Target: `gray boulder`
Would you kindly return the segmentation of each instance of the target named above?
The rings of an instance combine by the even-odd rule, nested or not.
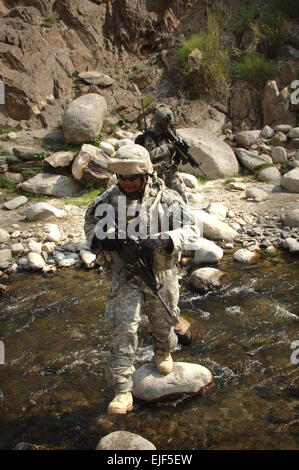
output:
[[[252,199],[253,199],[258,202],[263,201],[269,198],[269,194],[262,190],[254,187],[255,188],[248,188],[246,191],[246,197]]]
[[[81,149],[78,153],[73,163],[72,168],[72,174],[75,180],[84,184],[92,182],[98,186],[106,186],[107,182],[111,178],[112,174],[108,169],[108,162],[110,158],[105,152],[97,147],[93,146],[89,144],[84,144]]]
[[[236,142],[245,146],[246,147],[248,147],[256,143],[260,140],[261,140],[261,131],[259,130],[252,130],[250,131],[242,131],[237,133],[234,138]]]
[[[49,196],[62,197],[75,196],[79,194],[81,190],[80,186],[72,179],[68,177],[60,175],[56,175],[45,173],[41,173],[26,181],[21,185],[22,189],[37,194],[44,194]]]
[[[55,152],[48,156],[45,160],[49,165],[55,168],[58,167],[66,167],[71,164],[74,158],[74,152],[68,151],[58,151],[60,152]]]
[[[282,187],[293,193],[299,193],[299,168],[296,168],[284,174],[282,177],[281,183]]]
[[[287,161],[287,153],[284,147],[278,146],[274,146],[271,152],[271,156],[274,163],[286,163]]]
[[[224,273],[218,269],[207,267],[204,268],[201,268],[194,271],[193,272],[190,277],[190,286],[198,292],[205,293],[219,287],[220,285],[220,280]]]
[[[28,198],[24,196],[20,196],[15,198],[4,203],[4,207],[9,210],[13,210],[16,209],[27,202],[28,200]]]
[[[269,167],[261,170],[258,174],[258,180],[264,182],[269,182],[275,184],[280,185],[281,179],[281,175],[279,170],[275,167]]]
[[[252,152],[248,151],[244,149],[235,149],[235,152],[237,157],[241,163],[245,167],[253,172],[260,166],[266,163],[272,163],[272,159],[269,155],[263,154],[263,157],[259,156]]]
[[[233,176],[239,172],[239,164],[231,148],[225,143],[216,137],[210,132],[206,130],[195,128],[186,128],[184,129],[179,129],[178,133],[190,146],[190,152],[199,163],[202,163],[201,167],[207,176],[214,179]],[[197,174],[201,174],[200,170],[197,170],[189,165],[184,168],[190,169]]]
[[[156,448],[151,442],[138,435],[137,434],[125,431],[115,431],[103,437],[99,442],[95,450],[155,450]]]
[[[8,241],[10,238],[10,234],[5,230],[1,228],[0,229],[0,243],[4,243]]]
[[[225,222],[221,221],[215,216],[208,213],[202,210],[194,210],[193,213],[195,218],[196,226],[200,229],[202,236],[208,239],[213,240],[218,240],[233,241],[239,234],[227,224]]]
[[[282,220],[284,224],[284,226],[295,227],[299,227],[299,209],[295,209],[293,210],[289,210],[287,213],[282,216]]]
[[[200,238],[198,242],[197,241],[198,248],[195,252],[193,261],[195,265],[208,264],[212,264],[217,263],[221,260],[223,256],[223,252],[222,248],[218,246],[213,242],[209,240],[203,239],[205,238]]]
[[[78,75],[81,80],[88,84],[101,86],[104,87],[112,85],[115,81],[114,79],[109,76],[97,71],[85,71],[87,72],[82,72]]]
[[[82,96],[73,101],[66,109],[63,114],[63,131],[67,142],[78,144],[89,142],[98,135],[103,125],[107,108],[107,103],[104,97],[95,93],[92,93]]]
[[[49,220],[59,218],[61,218],[67,215],[65,211],[57,208],[47,203],[41,202],[33,205],[26,210],[25,215],[26,219],[29,221],[45,220]]]
[[[179,362],[174,362],[173,371],[167,375],[161,375],[158,371],[155,365],[151,363],[145,364],[135,371],[133,375],[133,395],[137,398],[149,402],[174,396],[177,397],[185,395],[193,395],[198,393],[213,382],[213,378],[211,372],[204,367],[198,364]]]

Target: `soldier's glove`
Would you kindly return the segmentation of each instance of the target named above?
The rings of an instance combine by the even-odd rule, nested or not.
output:
[[[91,243],[91,250],[96,254],[101,250],[99,249],[110,251],[112,251],[116,249],[116,240],[114,239],[107,239],[109,238],[101,239],[97,238],[97,237],[95,234],[94,236]]]
[[[173,250],[173,243],[171,239],[172,238],[162,238],[162,234],[161,234],[156,238],[148,238],[142,242],[142,248],[143,254],[147,256],[151,255],[154,250],[164,248],[169,255]]]

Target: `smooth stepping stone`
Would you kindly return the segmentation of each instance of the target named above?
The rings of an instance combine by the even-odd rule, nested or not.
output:
[[[213,382],[213,377],[210,371],[206,368],[198,364],[181,362],[174,362],[173,371],[167,375],[161,375],[153,363],[149,363],[145,364],[136,370],[133,375],[133,395],[137,398],[149,402],[172,397],[177,397],[185,395],[192,395],[197,394]]]

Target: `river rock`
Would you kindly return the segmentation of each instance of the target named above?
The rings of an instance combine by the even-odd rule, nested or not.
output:
[[[291,192],[295,193],[299,193],[299,168],[296,168],[286,173],[282,176],[281,185],[284,188]]]
[[[42,243],[39,243],[35,241],[30,241],[28,245],[30,252],[32,252],[36,253],[41,254],[42,248]]]
[[[10,249],[7,248],[5,249],[0,250],[0,263],[2,263],[9,262],[12,258],[12,253]]]
[[[45,265],[46,264],[43,258],[40,254],[34,252],[30,252],[28,255],[28,259],[29,267],[34,270],[41,270]]]
[[[299,127],[294,127],[296,128],[291,129],[288,134],[288,137],[292,139],[295,138],[299,138]]]
[[[280,146],[286,143],[287,141],[287,136],[282,132],[276,132],[272,140],[275,146]]]
[[[228,211],[227,207],[220,203],[210,203],[206,209],[205,210],[210,214],[214,215],[220,220],[224,221],[226,217],[227,211]]]
[[[201,167],[205,174],[210,178],[214,179],[233,176],[239,173],[239,164],[230,146],[213,135],[213,134],[206,130],[197,128],[185,128],[183,129],[178,129],[178,133],[190,146],[190,152],[198,162],[202,164]],[[200,175],[201,174],[200,170],[196,170],[190,166],[190,170]]]
[[[205,293],[219,287],[220,285],[220,280],[224,273],[218,269],[207,267],[204,268],[201,268],[194,271],[193,272],[190,277],[190,286],[198,292]]]
[[[156,450],[156,447],[149,441],[138,435],[137,434],[125,431],[115,431],[103,437],[99,442],[95,450]]]
[[[292,127],[291,125],[287,124],[281,124],[274,126],[274,131],[277,132],[281,132],[287,134],[291,131]]]
[[[10,234],[5,230],[1,228],[0,229],[0,243],[4,243],[8,241],[10,238]]]
[[[297,139],[292,139],[290,143],[290,146],[294,148],[295,149],[299,149],[299,138],[295,138]]]
[[[254,187],[252,188],[248,188],[246,191],[246,197],[254,200],[258,202],[263,201],[269,198],[269,194],[262,190]]]
[[[193,189],[198,187],[198,179],[193,175],[186,173],[180,173],[180,175],[182,179],[186,186]]]
[[[271,139],[274,136],[275,132],[270,126],[264,126],[262,130],[261,131],[261,136],[267,139]]]
[[[145,364],[136,370],[133,375],[133,395],[137,398],[149,402],[173,396],[193,395],[198,393],[213,382],[213,378],[211,372],[206,368],[198,364],[179,362],[174,362],[173,367],[173,371],[167,375],[161,375],[158,371],[155,365],[151,363]]]
[[[283,246],[288,249],[290,253],[295,254],[299,254],[299,243],[296,239],[289,237],[288,238],[284,240]]]
[[[74,100],[65,110],[63,114],[62,121],[63,131],[67,142],[77,144],[89,142],[98,135],[102,128],[107,108],[107,103],[104,97],[98,94],[93,93],[89,93]]]
[[[272,159],[274,163],[286,163],[287,161],[287,154],[285,148],[280,146],[276,146],[272,148],[271,155]]]
[[[91,182],[100,186],[105,186],[112,174],[108,169],[108,162],[110,157],[102,150],[92,145],[88,144],[84,144],[81,149],[78,153],[76,157],[72,166],[72,174],[74,179],[85,184]]]
[[[189,192],[186,194],[188,202],[191,207],[195,209],[200,209],[204,207],[203,200],[205,199],[204,195],[190,192],[189,194]]]
[[[66,268],[68,268],[74,266],[77,262],[77,260],[73,258],[69,258],[65,257],[65,258],[58,262],[59,267]]]
[[[43,228],[43,229],[47,234],[46,241],[58,243],[61,239],[61,234],[57,225],[55,224],[46,224]]]
[[[249,147],[257,142],[261,139],[261,131],[259,130],[253,130],[249,131],[242,131],[237,133],[234,137],[235,141],[245,146],[245,147]]]
[[[66,176],[60,175],[55,175],[47,173],[41,173],[26,181],[21,185],[22,189],[37,194],[44,194],[50,196],[61,197],[76,196],[80,193],[81,189],[79,185],[71,178]]]
[[[282,216],[282,220],[284,224],[284,226],[295,227],[299,227],[299,209],[293,209],[295,210],[290,210]]]
[[[46,242],[42,244],[42,251],[49,255],[53,253],[55,248],[55,243],[53,242]]]
[[[221,221],[215,216],[208,213],[202,210],[194,210],[193,212],[195,219],[195,223],[199,228],[199,230],[202,226],[201,235],[208,239],[213,240],[218,240],[233,241],[239,234],[227,224]]]
[[[193,261],[195,265],[208,264],[212,264],[217,263],[221,260],[223,256],[223,252],[222,248],[218,246],[213,242],[209,240],[203,239],[205,238],[200,238],[197,243],[197,248],[195,252]]]
[[[62,218],[68,214],[63,210],[61,210],[55,207],[50,204],[42,202],[33,205],[28,208],[25,213],[25,218],[29,221],[45,220],[49,220],[58,218]]]
[[[262,169],[259,173],[257,177],[259,181],[266,182],[270,182],[277,185],[280,185],[281,179],[281,175],[279,170],[275,167],[270,167]]]
[[[254,153],[244,149],[235,149],[235,151],[236,155],[242,164],[244,166],[253,172],[260,166],[266,163],[272,163],[272,158],[269,156],[263,153],[263,157],[259,156]]]
[[[90,252],[84,250],[80,250],[80,255],[85,267],[90,269],[94,267],[94,264],[96,259],[96,255]]]
[[[246,249],[239,249],[234,253],[233,258],[236,261],[242,263],[251,263],[257,260],[257,255],[256,253]]]
[[[74,152],[68,151],[58,151],[60,152],[55,152],[48,156],[45,160],[49,165],[55,168],[60,167],[65,167],[69,166],[72,162],[75,156]]]
[[[14,210],[16,209],[27,202],[28,200],[28,198],[24,196],[20,196],[15,198],[14,198],[4,203],[4,207],[9,210]]]
[[[115,151],[114,146],[107,142],[103,141],[104,142],[100,142],[99,147],[102,150],[108,155],[110,156],[113,155]]]
[[[24,246],[20,243],[16,243],[11,245],[11,250],[13,255],[18,255],[22,254],[24,250]]]

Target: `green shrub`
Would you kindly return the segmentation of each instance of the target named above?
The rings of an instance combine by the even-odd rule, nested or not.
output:
[[[188,57],[192,51],[198,48],[201,49],[203,41],[202,35],[196,34],[194,34],[191,38],[183,42],[177,53],[179,63],[181,66],[185,66]]]
[[[269,0],[267,6],[268,8],[274,12],[284,14],[291,19],[294,19],[299,17],[299,4],[298,0]]]
[[[264,57],[255,53],[250,53],[245,56],[241,62],[233,66],[232,71],[236,77],[246,81],[251,87],[259,89],[263,87],[268,79],[273,78],[277,71],[277,66]]]
[[[104,131],[100,131],[100,133],[94,138],[90,141],[91,145],[98,147],[99,147],[100,142],[104,139],[105,135],[105,132]]]
[[[156,98],[152,95],[148,95],[143,98],[143,104],[144,108],[148,107],[151,104],[156,101]]]
[[[252,23],[258,18],[259,14],[259,9],[255,6],[244,7],[240,12],[239,18],[234,24],[233,23],[231,28],[232,30],[237,36],[242,37],[245,32],[250,29]]]
[[[196,98],[203,94],[209,95],[212,97],[216,97],[220,95],[228,95],[229,89],[229,56],[227,51],[221,49],[221,27],[219,18],[213,10],[207,10],[207,30],[199,35],[194,35],[188,40],[184,42],[178,51],[178,56],[179,72],[181,76],[181,82],[187,98]],[[191,52],[197,48],[201,51],[201,57],[195,60],[199,63],[190,69],[187,59]]]
[[[44,26],[49,28],[59,20],[59,14],[55,11],[53,11],[44,17],[42,24],[41,22],[41,26]]]
[[[256,25],[252,25],[252,29],[259,40],[259,49],[264,53],[270,58],[275,58],[281,46],[284,42],[286,37],[286,23],[285,19],[284,14],[278,14],[274,12],[270,11],[266,11],[262,16],[261,20]]]

